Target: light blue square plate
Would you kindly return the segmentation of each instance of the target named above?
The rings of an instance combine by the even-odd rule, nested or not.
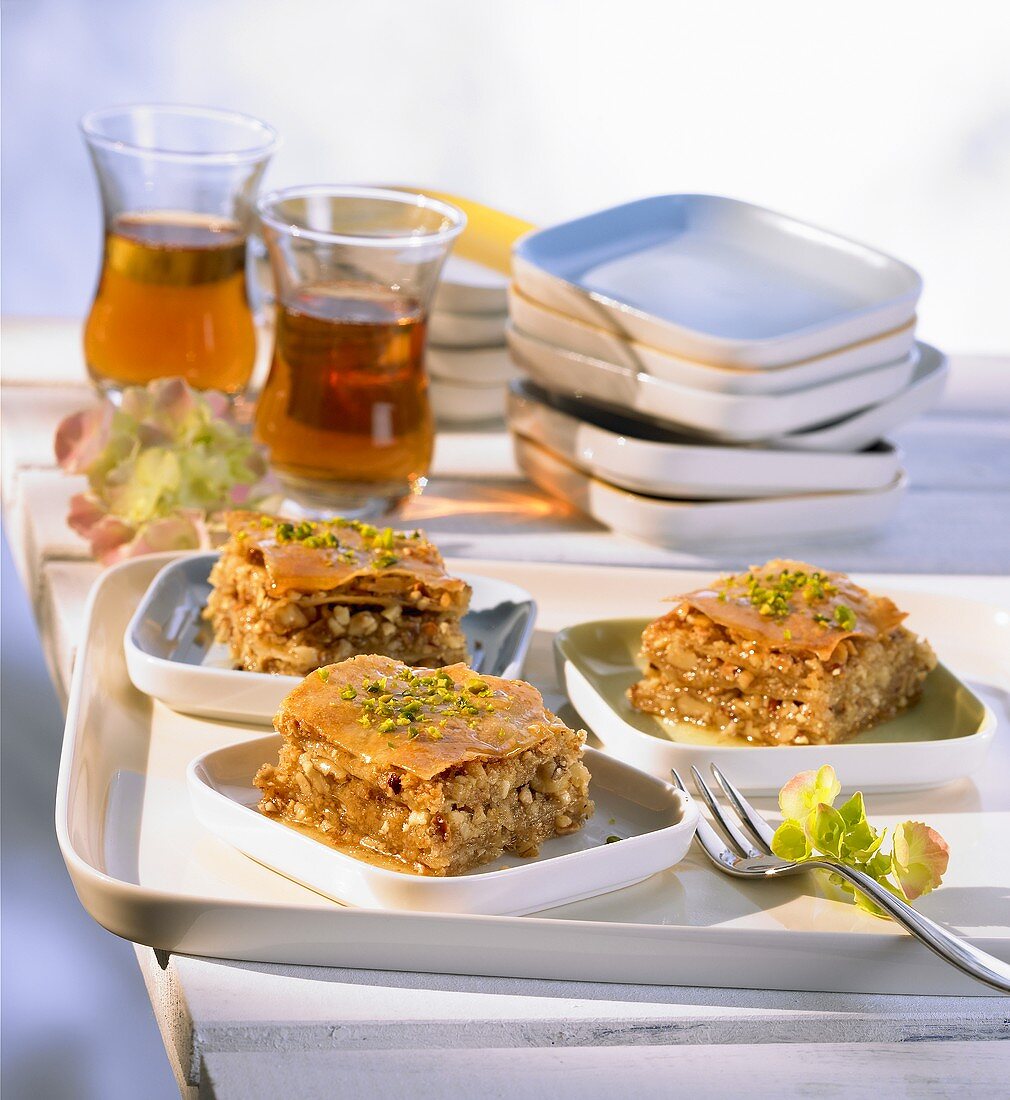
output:
[[[778,213],[742,201],[714,195],[670,194],[637,200],[526,235],[513,248],[513,275],[518,288],[532,300],[611,332],[704,363],[740,367],[776,367],[803,361],[895,330],[913,321],[922,283],[913,268],[874,249]]]
[[[203,553],[174,560],[158,573],[130,622],[123,641],[130,680],[139,690],[184,713],[245,723],[270,724],[283,697],[300,681],[300,677],[235,670],[225,647],[214,642],[213,631],[201,615],[211,590],[208,576],[218,554]],[[462,621],[474,668],[486,674],[510,678],[518,677],[531,640],[536,617],[536,604],[526,590],[502,580],[458,573],[473,588],[470,609]]]

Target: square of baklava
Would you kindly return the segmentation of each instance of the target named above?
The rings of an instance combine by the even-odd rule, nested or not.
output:
[[[308,829],[336,844],[362,847],[415,872],[440,876],[460,874],[507,853],[535,856],[546,839],[578,830],[594,809],[589,796],[590,773],[583,761],[584,733],[573,731],[546,708],[538,690],[526,682],[478,675],[461,662],[440,669],[416,668],[386,657],[360,656],[312,672],[284,699],[274,723],[283,740],[278,762],[262,766],[254,782],[262,790],[261,812]]]
[[[902,625],[905,616],[889,598],[872,594],[841,573],[822,571],[802,562],[774,560],[747,572],[722,578],[711,587],[674,597],[675,609],[650,624],[643,633],[641,654],[646,664],[644,677],[629,690],[630,701],[639,710],[767,745],[840,742],[895,715],[915,703],[937,658],[928,644]]]
[[[237,667],[251,671],[303,675],[316,668],[358,654],[383,654],[412,665],[442,665],[467,659],[462,622],[472,591],[464,581],[447,574],[439,550],[418,531],[407,533],[344,519],[295,523],[252,512],[233,512],[227,518],[229,537],[210,575],[212,589],[205,614],[214,626],[216,640],[226,644]]]

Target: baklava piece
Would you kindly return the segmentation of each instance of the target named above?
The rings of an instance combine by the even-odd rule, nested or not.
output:
[[[467,659],[461,619],[468,609],[471,591],[465,582],[446,573],[439,551],[418,532],[408,534],[347,520],[293,523],[257,513],[235,512],[226,517],[230,536],[209,576],[212,588],[205,615],[212,622],[217,641],[227,644],[236,666],[251,671],[304,675],[315,668],[359,654],[382,654],[410,664],[442,665]]]
[[[594,809],[588,793],[590,775],[582,759],[585,734],[572,730],[545,708],[539,692],[526,682],[478,675],[461,663],[436,670],[412,667],[385,657],[361,656],[314,671],[286,697],[274,721],[283,741],[278,764],[264,764],[254,782],[262,791],[261,812],[295,825],[307,827],[339,845],[361,846],[421,874],[458,875],[508,852],[532,857],[546,839],[578,830]]]
[[[676,607],[644,629],[641,655],[647,663],[644,678],[629,690],[630,701],[638,710],[738,736],[759,744],[823,744],[843,741],[901,712],[919,699],[925,679],[937,662],[930,645],[901,625],[905,615],[889,599],[871,594],[844,575],[819,571],[803,563],[775,559],[746,573],[723,578],[712,587],[675,597]]]

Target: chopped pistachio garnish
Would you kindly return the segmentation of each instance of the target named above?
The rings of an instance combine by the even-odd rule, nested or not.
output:
[[[330,675],[328,667],[321,667],[316,670],[316,674],[321,681],[325,683],[328,682]]]
[[[794,610],[793,599],[798,595],[809,605],[824,600],[837,593],[837,586],[822,571],[784,570],[757,575],[753,571],[741,576],[731,575],[722,579],[719,583],[718,599],[723,602],[736,595],[746,599],[762,617],[780,620],[787,618]]]
[[[836,623],[845,630],[854,630],[857,621],[854,613],[847,605],[839,605],[835,607],[834,618]]]
[[[377,568],[387,568],[398,561],[399,557],[394,553],[398,540],[419,539],[423,537],[418,530],[410,534],[387,527],[381,530],[370,524],[338,517],[330,520],[290,522],[264,515],[259,518],[259,527],[265,531],[271,528],[278,543],[298,543],[310,549],[326,549],[338,552],[338,560],[346,564],[354,564],[358,560],[355,551],[376,554],[375,564]],[[351,529],[360,536],[362,545],[358,547],[342,544],[334,530]],[[243,533],[236,533],[237,538],[243,538]]]
[[[450,718],[462,719],[471,729],[479,728],[480,716],[495,713],[494,690],[486,680],[473,678],[458,686],[448,674],[440,671],[422,677],[406,665],[394,674],[364,681],[357,689],[347,684],[339,695],[349,701],[361,697],[358,702],[366,726],[374,720],[380,733],[391,733],[404,730],[411,741],[423,732],[430,739],[439,740],[444,736],[440,730]],[[504,740],[507,735],[502,731],[499,738]],[[477,703],[475,696],[481,697],[481,703]]]

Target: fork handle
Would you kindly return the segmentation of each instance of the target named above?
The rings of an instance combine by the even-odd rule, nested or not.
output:
[[[1010,993],[1010,964],[976,948],[946,928],[924,916],[863,872],[853,868],[828,861],[810,861],[806,866],[816,866],[840,876],[869,898],[927,947],[947,962],[979,981],[1004,993]]]

